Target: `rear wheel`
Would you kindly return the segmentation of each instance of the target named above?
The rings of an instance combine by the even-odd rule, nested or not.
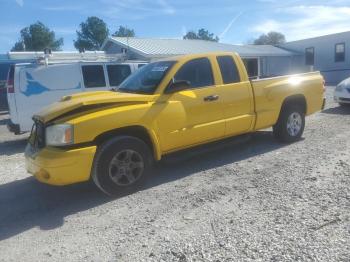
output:
[[[284,107],[276,124],[273,129],[274,136],[278,139],[283,142],[289,143],[294,142],[300,139],[303,133],[305,126],[305,114],[301,108],[296,106],[288,106]]]
[[[105,193],[109,195],[114,195],[136,191],[143,183],[149,174],[152,166],[153,160],[152,154],[148,146],[141,140],[135,137],[121,136],[112,139],[102,144],[99,148],[95,157],[92,178],[97,187],[101,189]]]

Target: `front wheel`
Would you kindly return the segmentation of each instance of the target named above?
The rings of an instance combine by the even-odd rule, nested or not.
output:
[[[305,126],[305,114],[299,107],[293,106],[286,106],[282,111],[277,123],[273,128],[274,136],[278,139],[283,142],[289,143],[294,142],[300,139],[303,133]]]
[[[137,190],[143,183],[149,174],[152,166],[153,160],[152,154],[148,146],[141,140],[134,137],[124,136],[120,136],[107,141],[100,146],[96,154],[94,161],[94,166],[92,172],[92,178],[97,187],[107,194],[114,196],[118,194],[128,193]]]

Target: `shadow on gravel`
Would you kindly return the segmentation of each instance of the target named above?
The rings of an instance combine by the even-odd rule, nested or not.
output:
[[[23,138],[25,139],[16,140],[12,140],[8,141],[0,142],[0,156],[3,155],[11,155],[20,153],[24,153],[25,148],[27,143],[27,138]]]
[[[63,187],[57,187],[49,186],[39,183],[34,178],[30,177],[25,179],[14,181],[7,184],[0,185],[0,241],[11,237],[21,233],[34,227],[38,227],[43,230],[48,230],[57,228],[63,225],[66,217],[75,213],[87,210],[122,197],[110,198],[101,193],[91,183],[86,183]],[[177,180],[191,175],[195,173],[232,163],[281,148],[286,144],[279,144],[272,136],[271,132],[261,131],[254,134],[249,137],[249,142],[245,139],[245,143],[237,144],[237,140],[233,139],[229,139],[194,150],[184,151],[167,158],[156,166],[154,174],[142,190],[146,190],[155,186]]]
[[[64,218],[69,215],[95,207],[112,200],[101,193],[90,183],[86,183],[63,187],[54,187],[39,183],[32,176],[25,179],[11,182],[0,186],[0,241],[22,233],[34,227],[38,227],[42,230],[48,230],[60,227],[64,224]]]
[[[344,115],[350,115],[350,106],[346,107],[347,106],[339,106],[337,107],[329,108],[322,111],[321,113],[329,114]]]

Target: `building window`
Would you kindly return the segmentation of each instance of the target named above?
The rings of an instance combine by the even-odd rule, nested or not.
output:
[[[335,62],[344,62],[345,60],[345,43],[339,43],[335,45]]]
[[[312,65],[310,66],[314,65],[314,47],[309,47],[311,48],[306,48],[305,51],[305,64],[308,65]]]

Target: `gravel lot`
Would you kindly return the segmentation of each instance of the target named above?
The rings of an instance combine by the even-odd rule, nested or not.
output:
[[[269,130],[257,132],[250,140],[242,144],[222,143],[194,157],[185,159],[181,158],[161,163],[156,169],[153,179],[146,185],[144,190],[134,194],[113,199],[108,198],[88,183],[65,187],[51,187],[39,183],[25,172],[23,153],[26,135],[18,137],[7,132],[5,125],[6,114],[0,116],[0,261],[209,261],[350,261],[350,110],[340,108],[331,100],[333,88],[327,90],[328,101],[326,110],[307,118],[306,128],[303,141],[290,145],[280,144],[274,140]]]

